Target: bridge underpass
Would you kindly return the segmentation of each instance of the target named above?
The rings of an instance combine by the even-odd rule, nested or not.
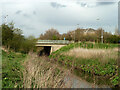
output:
[[[69,44],[69,41],[65,40],[38,40],[36,44],[37,50],[38,51],[40,56],[45,55],[49,56],[51,53],[59,49],[64,46]]]

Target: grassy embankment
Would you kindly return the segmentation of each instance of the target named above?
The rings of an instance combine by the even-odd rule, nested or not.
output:
[[[74,43],[76,44],[71,44],[67,46],[65,46],[58,50],[52,53],[52,55],[50,55],[50,58],[54,58],[54,60],[58,61],[58,62],[66,67],[66,66],[72,68],[75,74],[79,75],[80,76],[84,79],[85,79],[90,82],[94,82],[96,84],[103,84],[112,86],[112,87],[118,84],[118,78],[119,80],[118,73],[118,68],[117,64],[118,54],[118,48],[117,50],[118,45],[116,44],[101,44],[83,43]]]
[[[6,53],[5,51],[2,51],[2,88],[59,88],[66,87],[63,81],[64,81],[64,77],[66,73],[66,71],[61,68],[57,65],[50,62],[48,57],[38,57],[37,54],[33,53],[31,53],[28,55],[19,53],[11,52]]]
[[[113,52],[113,48],[118,46],[116,45],[96,44],[95,45],[91,44],[86,44],[81,43],[77,44],[72,44],[64,47],[57,51],[53,53],[50,57],[52,57],[60,63],[68,67],[72,67],[76,74],[80,75],[83,78],[90,82],[94,82],[95,79],[96,83],[95,81],[96,84],[101,84],[101,83],[110,85],[114,85],[118,84],[118,80],[117,65],[116,58],[117,60],[116,54],[117,54],[115,50]],[[26,56],[28,57],[25,59],[26,55],[24,54],[9,52],[9,54],[3,51],[2,54],[2,84],[3,88],[10,88],[21,87],[28,88],[37,87],[41,88],[46,87],[44,88],[51,87],[56,87],[60,88],[61,87],[65,87],[63,81],[65,74],[66,76],[66,71],[62,69],[57,65],[50,62],[49,63],[49,59],[44,57],[37,57],[36,54],[31,54]],[[89,48],[84,50],[83,48]],[[108,55],[107,58],[104,56]],[[98,59],[101,57],[102,57],[102,59]],[[94,75],[95,77],[93,81],[93,79]],[[82,47],[82,49],[80,48],[77,47]],[[77,54],[80,53],[82,54]]]
[[[2,52],[2,88],[19,88],[23,87],[23,72],[22,74],[24,67],[23,69],[22,63],[24,62],[26,55],[24,54],[12,52],[5,53],[7,52],[3,51]]]

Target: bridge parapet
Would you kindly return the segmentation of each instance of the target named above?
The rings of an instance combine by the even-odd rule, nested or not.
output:
[[[67,40],[39,40],[38,39],[37,44],[68,44],[71,43]]]

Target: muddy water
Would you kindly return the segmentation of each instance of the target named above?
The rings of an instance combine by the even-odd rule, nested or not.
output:
[[[81,78],[74,75],[67,75],[67,77],[66,75],[64,79],[65,85],[66,87],[77,88],[111,88],[109,86],[103,85],[95,85],[92,83],[90,83],[82,79]]]
[[[91,83],[86,81],[80,77],[77,76],[71,73],[70,70],[66,70],[67,75],[66,73],[64,77],[65,88],[111,88],[109,86],[105,85],[94,85],[94,83]],[[47,58],[48,60],[50,59],[48,58]],[[108,89],[111,90],[113,89]]]

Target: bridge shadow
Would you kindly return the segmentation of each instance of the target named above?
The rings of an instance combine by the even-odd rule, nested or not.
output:
[[[40,52],[39,50],[39,56],[49,56],[50,55],[51,47],[52,46],[44,46],[44,50],[43,48]]]

